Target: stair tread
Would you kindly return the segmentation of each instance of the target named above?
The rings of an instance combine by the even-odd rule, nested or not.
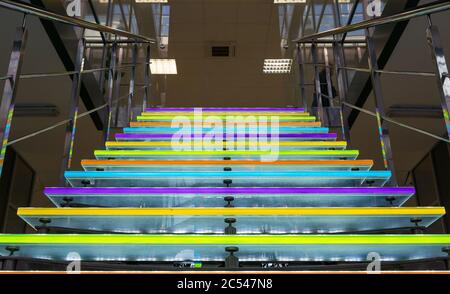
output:
[[[114,232],[161,233],[206,233],[223,234],[227,225],[224,220],[231,218],[236,222],[233,226],[237,229],[237,234],[279,233],[290,234],[311,232],[321,233],[414,228],[415,224],[411,220],[421,220],[417,224],[421,227],[428,227],[445,214],[445,207],[429,207],[349,208],[226,208],[221,208],[18,208],[18,215],[27,223],[36,228],[43,225],[40,220],[50,221],[49,226],[75,229]]]
[[[340,187],[330,188],[320,187],[316,188],[306,187],[214,187],[210,188],[200,187],[118,187],[114,188],[108,187],[53,187],[43,190],[47,197],[57,206],[63,205],[68,197],[75,204],[93,206],[120,207],[220,207],[226,204],[224,197],[232,195],[234,198],[233,205],[237,207],[327,207],[331,206],[342,207],[387,206],[400,206],[414,195],[415,189],[411,187]]]
[[[10,255],[5,246],[18,246],[20,250],[15,252],[15,256],[65,260],[70,252],[77,252],[83,260],[132,260],[139,261],[146,260],[150,261],[179,260],[215,260],[222,261],[227,254],[224,249],[228,246],[238,246],[239,261],[254,260],[294,260],[298,261],[311,260],[366,260],[368,252],[377,252],[382,256],[382,260],[408,260],[448,256],[441,249],[450,245],[450,235],[301,235],[163,235],[121,234],[27,234],[21,235],[9,234],[0,236],[0,255]]]

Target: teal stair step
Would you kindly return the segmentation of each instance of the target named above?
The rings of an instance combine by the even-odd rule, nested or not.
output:
[[[294,134],[288,133],[290,134],[279,134],[277,137],[279,141],[316,141],[337,140],[337,133],[312,133]],[[123,133],[114,134],[117,141],[171,141],[173,137],[173,134],[146,134],[142,133],[138,134]],[[272,139],[270,133],[266,136],[261,136],[269,140]],[[192,135],[190,139],[194,139],[194,135]],[[185,138],[189,138],[188,136],[184,136]]]
[[[350,187],[361,186],[382,186],[388,181],[391,176],[390,171],[298,171],[292,172],[288,171],[272,172],[259,171],[257,172],[236,172],[232,171],[214,172],[199,172],[195,171],[177,172],[118,172],[96,171],[67,171],[65,174],[66,179],[72,186],[81,187],[85,186],[106,187],[116,186],[127,187],[219,187],[227,185],[246,187],[259,186],[265,187],[284,186],[290,187],[303,186],[307,187],[334,186],[346,186]]]
[[[259,151],[222,150],[218,151],[184,151],[132,150],[97,150],[93,153],[97,159],[146,159],[169,160],[237,160],[241,159],[269,161],[282,160],[294,160],[317,159],[329,160],[336,159],[344,159],[353,160],[357,158],[359,154],[359,150],[301,150]]]
[[[83,235],[71,234],[1,234],[0,239],[0,254],[4,256],[11,255],[7,248],[14,247],[15,251],[14,256],[52,260],[68,260],[68,253],[77,252],[83,261],[184,261],[188,260],[201,261],[222,261],[230,254],[225,251],[227,247],[238,247],[239,252],[234,253],[241,261],[366,261],[369,252],[377,252],[381,257],[381,261],[401,261],[442,257],[448,257],[447,253],[443,252],[443,248],[450,246],[450,235],[299,235],[197,235],[159,235],[119,234],[107,235],[87,234]]]
[[[205,160],[179,160],[175,161],[161,160],[82,160],[81,164],[86,171],[136,171],[145,172],[168,171],[224,171],[228,170],[237,171],[290,171],[319,170],[337,171],[338,170],[346,171],[355,170],[366,171],[370,170],[373,165],[373,161],[369,160],[305,160],[291,161],[287,160],[272,162],[265,162],[258,160],[213,160],[209,161]]]
[[[221,207],[223,208],[18,208],[18,215],[27,223],[36,229],[42,226],[78,230],[89,230],[93,231],[150,234],[306,234],[350,232],[358,232],[395,229],[416,228],[416,225],[425,228],[431,225],[445,214],[445,209],[441,207],[420,207],[356,208],[235,208]]]
[[[108,187],[51,187],[44,190],[45,195],[57,206],[80,205],[95,207],[221,207],[225,206],[244,207],[372,207],[401,206],[416,193],[414,187],[285,187],[211,187],[207,188],[201,187],[190,188],[176,187],[139,187],[135,188],[123,187],[112,188]]]

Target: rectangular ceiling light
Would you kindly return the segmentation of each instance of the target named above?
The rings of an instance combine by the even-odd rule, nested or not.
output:
[[[308,1],[306,0],[274,0],[274,3],[277,4],[283,4],[298,3],[305,3]]]
[[[168,3],[168,0],[135,0],[136,3]]]
[[[151,58],[150,63],[151,74],[163,75],[173,74],[177,74],[177,70],[176,61],[175,59],[152,59]]]
[[[291,69],[293,60],[291,59],[264,59],[263,73],[268,74],[286,74],[291,72]]]

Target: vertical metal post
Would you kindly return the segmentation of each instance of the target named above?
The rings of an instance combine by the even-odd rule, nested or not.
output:
[[[116,73],[117,51],[117,44],[115,41],[112,45],[111,49],[110,62],[108,72],[108,79],[107,102],[108,106],[107,107],[107,115],[105,116],[106,120],[104,124],[105,128],[104,133],[104,140],[105,142],[109,140],[110,132],[111,128],[112,108],[113,110],[112,104],[114,92],[114,81]]]
[[[8,141],[15,103],[15,99],[17,92],[23,60],[24,52],[26,45],[27,38],[26,19],[26,14],[23,19],[22,26],[17,28],[15,37],[12,49],[7,73],[8,79],[5,80],[0,105],[0,177],[1,175],[2,169]]]
[[[151,50],[150,43],[146,48],[146,56],[144,64],[144,87],[145,85],[143,100],[143,110],[144,112],[147,107],[150,107],[150,97],[151,93],[150,88],[151,81],[150,64],[151,54]]]
[[[303,44],[299,43],[297,45],[297,59],[299,70],[300,93],[301,98],[301,102],[305,110],[308,108],[307,101],[305,86],[305,80],[304,63],[303,52],[304,52],[303,48]]]
[[[318,27],[316,23],[316,18],[315,3],[312,1],[310,1],[311,10],[309,11],[311,11],[313,27],[313,31],[317,33]]]
[[[69,104],[69,113],[68,117],[71,121],[66,125],[64,149],[61,164],[60,184],[65,186],[66,180],[65,182],[64,172],[70,168],[73,154],[73,149],[74,141],[76,133],[76,128],[78,113],[79,98],[82,80],[82,75],[84,67],[85,58],[84,53],[86,47],[84,35],[86,29],[82,28],[81,31],[81,36],[78,42],[77,51],[74,67],[74,69],[77,73],[73,75],[71,96]]]
[[[117,56],[116,73],[114,79],[114,83],[115,87],[114,92],[112,104],[113,108],[112,111],[113,117],[112,121],[115,123],[112,125],[116,126],[118,125],[119,115],[119,106],[120,88],[122,73],[121,66],[122,68],[123,52],[123,48],[119,47],[118,46],[117,52]]]
[[[450,120],[449,116],[450,102],[450,77],[442,44],[438,28],[432,24],[430,16],[428,16],[429,23],[429,27],[427,29],[427,37],[428,43],[430,47],[432,55],[432,59],[434,63],[438,87],[439,94],[440,94],[443,116],[445,121],[447,134],[448,138],[450,138]]]
[[[113,0],[109,0],[108,3],[106,17],[106,21],[105,25],[110,27],[112,25],[113,13]],[[101,61],[102,66],[100,67],[105,68],[106,66],[108,49],[107,51],[107,44],[104,44],[103,48],[102,49],[102,63]],[[104,90],[105,76],[105,72],[101,70],[99,80],[100,89],[103,91]],[[107,42],[111,39],[111,35],[109,34],[105,34]]]
[[[333,3],[332,8],[333,12],[333,16],[335,27],[341,27],[341,15],[340,6],[339,0],[334,0]]]
[[[328,50],[325,46],[323,49],[324,56],[325,70],[326,75],[327,89],[328,95],[330,98],[334,98],[333,95],[331,77],[330,66],[328,52]],[[333,106],[333,102],[335,102],[331,99],[329,99],[330,106]]]
[[[347,93],[348,85],[348,79],[346,70],[342,67],[345,67],[345,58],[342,44],[336,40],[333,44],[333,51],[335,63],[335,72],[338,85],[338,89],[340,109],[340,116],[342,132],[342,139],[348,142],[346,143],[350,146],[351,142],[348,121],[345,114],[345,107],[344,102],[346,102]]]
[[[132,48],[132,65],[130,75],[129,87],[129,91],[127,107],[127,121],[130,122],[133,118],[133,102],[135,94],[135,87],[136,71],[137,61],[138,49],[138,45],[135,43]]]
[[[318,69],[318,60],[317,47],[316,43],[313,42],[311,45],[311,49],[312,61],[314,69],[314,73],[315,93],[315,97],[317,105],[317,116],[319,121],[324,125],[326,125],[325,117],[324,115],[322,101],[321,85],[319,72]]]
[[[376,53],[373,40],[370,34],[369,29],[366,29],[366,39],[368,56],[368,60],[369,68],[371,73],[371,77],[373,92],[375,100],[375,104],[377,119],[378,129],[382,152],[384,164],[385,168],[389,170],[392,174],[390,182],[393,185],[397,185],[397,182],[392,154],[391,143],[389,134],[389,130],[386,121],[382,118],[385,116],[383,99],[380,79],[380,75],[377,71],[378,69],[378,65]]]

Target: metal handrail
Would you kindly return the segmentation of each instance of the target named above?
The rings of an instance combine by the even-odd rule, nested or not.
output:
[[[73,120],[71,119],[65,119],[45,128],[42,129],[31,133],[10,141],[6,145],[9,146],[20,142],[25,140],[47,132],[52,130],[58,127],[63,126]],[[106,103],[88,111],[82,113],[78,115],[78,118],[86,117],[92,113],[96,112],[108,106],[108,103]],[[121,96],[117,98],[117,102],[123,100],[129,96],[129,93],[126,94]],[[148,86],[141,86],[135,91],[133,92],[135,93],[138,91],[145,89]]]
[[[156,43],[156,40],[145,36],[135,34],[122,30],[112,28],[107,26],[101,25],[72,17],[62,15],[44,10],[23,2],[19,1],[4,0],[0,0],[0,7],[9,9],[26,14],[38,16],[40,18],[58,22],[65,24],[81,27],[87,29],[96,31],[104,33],[109,33],[120,36],[132,39],[139,40],[149,43]]]
[[[379,70],[374,70],[374,72],[382,74],[402,75],[415,76],[432,77],[436,77],[436,74],[431,72],[406,71],[382,70],[377,69]],[[310,63],[302,63],[302,65],[309,65],[317,67],[335,69],[341,69],[351,71],[353,71],[371,73],[371,70],[368,68],[350,67],[346,66],[342,67],[336,67],[332,65],[326,65],[322,63],[316,63],[318,64]]]
[[[408,20],[416,17],[423,16],[435,13],[444,11],[450,9],[450,1],[446,0],[444,0],[437,2],[428,4],[420,6],[416,8],[408,10],[398,14],[383,17],[379,17],[353,24],[348,25],[314,34],[309,35],[293,40],[293,42],[302,43],[308,43],[323,37],[328,37],[353,31],[370,28],[375,26],[399,22]]]
[[[77,71],[65,71],[65,72],[43,73],[38,73],[22,74],[20,75],[20,79],[27,79],[38,78],[51,77],[66,76],[80,73]],[[147,65],[151,64],[147,62],[142,62],[140,63],[136,63],[136,65],[132,64],[126,64],[119,67],[116,67],[117,70],[124,69],[129,69],[134,67],[135,66]],[[81,74],[92,73],[102,71],[106,71],[110,69],[106,66],[105,68],[83,69],[83,71],[81,71]],[[9,78],[6,76],[4,77],[0,77],[0,80]]]
[[[388,122],[396,125],[422,134],[433,138],[450,144],[450,140],[441,137],[426,131],[397,121],[385,116],[381,116],[382,119]],[[348,107],[374,117],[378,117],[376,113],[371,111],[346,102],[342,102],[344,105]]]
[[[450,143],[450,140],[439,136],[421,129],[402,123],[398,121],[385,116],[380,116],[382,119],[388,122],[393,124],[422,134],[433,138],[446,143]],[[343,101],[342,104],[348,107],[376,118],[377,118],[377,114],[375,112],[362,108],[350,103]],[[331,101],[332,101],[336,98],[331,97],[327,95],[321,94],[321,96]]]

